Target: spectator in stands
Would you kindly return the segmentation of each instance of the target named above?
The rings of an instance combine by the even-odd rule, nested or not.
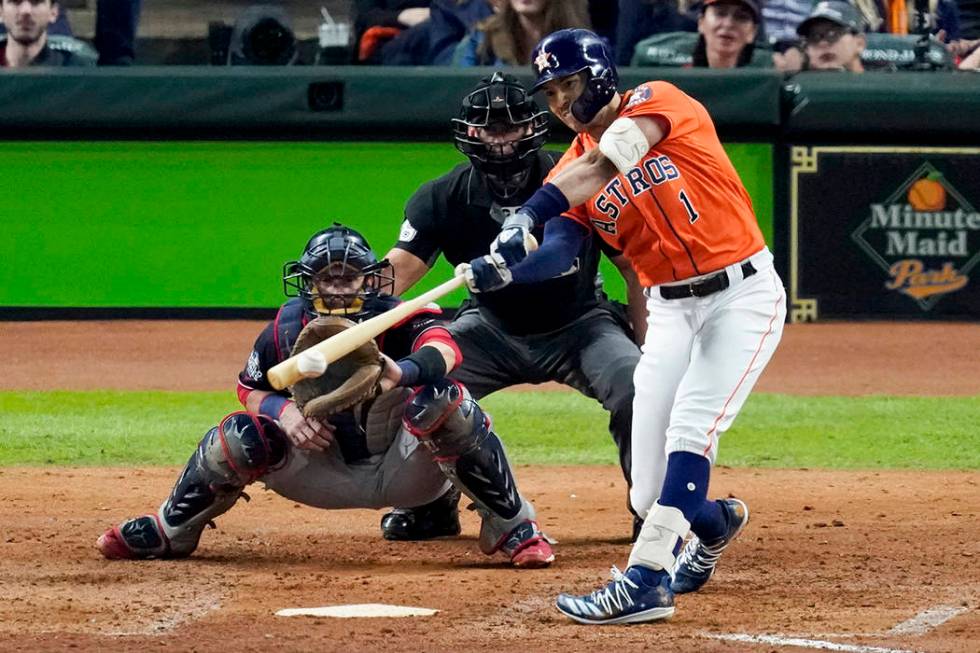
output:
[[[962,70],[980,70],[980,40],[967,41],[961,40],[950,45],[950,51],[952,55],[960,59],[960,61],[957,67]]]
[[[48,28],[58,20],[59,6],[51,0],[2,0],[2,19],[8,33],[0,39],[0,67],[55,66],[95,66],[94,52],[84,43],[70,37],[60,36],[55,39],[49,37]]]
[[[547,34],[561,29],[581,27],[590,29],[591,25],[588,17],[586,0],[501,0],[498,11],[478,25],[460,44],[455,53],[454,62],[462,66],[493,65],[493,66],[530,65],[530,54],[535,45]]]
[[[98,65],[132,65],[135,59],[135,40],[141,9],[141,0],[98,0],[94,42],[99,55]]]
[[[617,2],[613,0],[588,0],[588,12],[593,31],[605,39],[610,44],[614,44],[616,40],[616,36],[618,9]]]
[[[493,14],[492,3],[488,0],[434,0],[431,4],[429,56],[429,63],[436,65],[451,65],[456,47],[478,23]]]
[[[971,40],[980,39],[980,0],[958,0],[956,2],[960,17],[960,37],[964,39]]]
[[[755,51],[755,43],[761,18],[761,12],[756,0],[704,0],[698,22],[698,30],[700,36],[694,50],[692,66],[697,67],[720,68],[732,68],[745,66],[752,62]]]
[[[390,63],[403,63],[395,60],[402,54],[413,59],[426,60],[429,51],[428,22],[430,15],[429,0],[355,0],[354,5],[353,22],[357,47],[357,60],[361,63],[382,63],[382,48],[396,37],[400,37],[389,54]],[[402,34],[410,30],[411,34]]]
[[[697,28],[697,17],[690,12],[687,4],[688,0],[682,0],[683,7],[674,0],[619,0],[619,9],[615,51],[617,64],[626,66],[630,64],[637,44],[642,40],[658,34],[681,32],[695,32]]]
[[[763,24],[768,42],[773,51],[774,64],[776,68],[788,72],[798,72],[802,67],[804,62],[802,47],[796,31],[800,23],[808,17],[816,0],[765,0],[762,5]]]
[[[763,0],[762,9],[763,23],[768,41],[774,45],[782,43],[798,44],[797,28],[801,22],[807,18],[812,10],[816,0]]]
[[[816,5],[808,18],[799,25],[797,32],[803,39],[805,46],[806,63],[805,68],[809,70],[864,72],[861,55],[866,46],[863,21],[854,6],[842,0],[824,0]]]
[[[924,0],[928,10],[921,15],[916,10],[917,0],[853,0],[853,4],[858,10],[870,32],[884,32],[901,35],[928,33],[935,34],[942,32],[943,40],[956,40],[960,38],[960,18],[956,0]]]

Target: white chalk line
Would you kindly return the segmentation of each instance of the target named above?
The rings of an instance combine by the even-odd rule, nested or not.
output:
[[[828,641],[773,635],[723,634],[706,634],[705,636],[714,639],[737,642],[762,644],[780,646],[789,646],[814,649],[837,651],[852,653],[915,653],[914,651],[881,647],[838,643]]]
[[[916,635],[924,634],[968,610],[968,607],[960,606],[940,606],[919,612],[915,617],[898,624],[885,633],[885,636]]]
[[[915,653],[910,650],[854,644],[848,644],[798,636],[774,635],[718,634],[703,633],[707,637],[721,640],[816,649],[838,651],[850,653]],[[885,633],[871,633],[862,635],[854,633],[827,634],[822,637],[889,637],[915,635],[923,635],[961,614],[968,611],[968,606],[938,606],[920,612],[912,618],[898,624]]]

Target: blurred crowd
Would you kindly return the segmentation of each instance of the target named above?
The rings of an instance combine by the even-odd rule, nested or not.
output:
[[[280,5],[256,5],[245,10],[234,25],[210,24],[211,63],[248,65],[331,64],[471,66],[522,66],[530,64],[530,51],[542,37],[561,28],[588,27],[603,37],[620,65],[710,68],[765,67],[793,73],[802,70],[834,70],[838,71],[980,69],[980,0],[617,0],[352,0],[349,15],[335,19],[324,10],[315,56],[303,62],[288,14]],[[133,63],[141,0],[97,0],[94,43],[73,37],[69,18],[54,0],[1,0],[0,67],[124,65]]]

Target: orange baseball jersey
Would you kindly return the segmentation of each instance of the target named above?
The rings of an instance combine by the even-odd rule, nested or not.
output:
[[[656,116],[669,123],[669,133],[633,168],[616,176],[595,197],[563,214],[587,227],[594,227],[609,244],[625,253],[644,287],[668,283],[712,272],[747,258],[763,248],[764,242],[748,195],[718,138],[712,121],[705,107],[670,83],[659,81],[646,83],[624,94],[618,117]],[[580,133],[548,177],[548,182],[572,161],[599,144],[588,133]]]

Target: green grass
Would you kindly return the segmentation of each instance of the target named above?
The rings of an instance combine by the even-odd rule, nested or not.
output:
[[[731,431],[722,438],[718,463],[731,466],[777,467],[948,469],[980,469],[980,397],[930,398],[884,397],[797,397],[768,394],[753,395]],[[184,462],[203,433],[226,413],[239,407],[231,393],[123,392],[2,392],[0,396],[0,465],[176,465]],[[572,392],[502,392],[481,402],[490,413],[515,462],[523,464],[613,464],[616,459],[604,411],[594,402]]]

